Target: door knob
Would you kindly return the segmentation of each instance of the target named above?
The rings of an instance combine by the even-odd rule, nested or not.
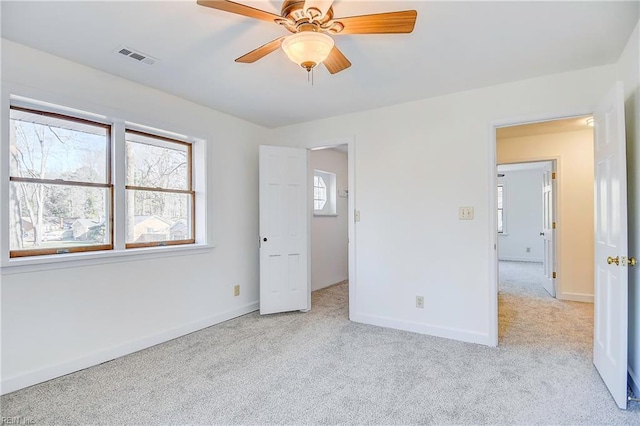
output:
[[[607,259],[607,263],[609,264],[616,263],[614,264],[619,265],[619,256],[617,256],[614,258],[613,259],[610,255]]]
[[[544,236],[545,235],[544,232],[540,232],[539,234],[540,236]]]
[[[630,257],[628,261],[629,266],[635,266],[637,262],[635,258],[636,257]]]
[[[267,242],[268,241],[266,237],[264,237],[263,240],[265,242]]]

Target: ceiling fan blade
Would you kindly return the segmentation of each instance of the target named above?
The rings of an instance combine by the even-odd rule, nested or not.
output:
[[[275,19],[282,19],[281,16],[270,13],[265,11],[241,4],[230,1],[222,0],[197,0],[197,4],[203,6],[245,16],[252,18],[270,22],[274,22]]]
[[[286,36],[282,36],[264,45],[259,47],[248,53],[240,57],[235,60],[236,62],[247,63],[252,63],[258,60],[280,48],[282,42]]]
[[[395,33],[411,33],[414,28],[417,15],[417,11],[413,10],[392,12],[368,15],[356,16],[335,19],[334,21],[341,23],[344,27],[338,34],[372,34]]]
[[[338,48],[334,46],[328,57],[322,62],[331,74],[335,74],[341,71],[350,67],[351,63]]]

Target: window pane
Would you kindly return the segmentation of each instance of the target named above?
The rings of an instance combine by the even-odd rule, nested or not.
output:
[[[498,211],[498,233],[503,233],[503,211],[504,210],[500,209]]]
[[[191,195],[151,191],[127,190],[127,243],[149,243],[165,241],[185,240],[192,239],[191,206]]]
[[[497,200],[498,208],[502,209],[503,207],[503,186],[498,186],[497,189]]]
[[[10,182],[10,251],[58,248],[62,249],[83,246],[110,244],[109,215],[109,207],[110,191],[105,188],[86,187],[16,182]]]
[[[327,198],[326,193],[326,188],[322,187],[323,188],[318,188],[318,194],[316,198],[323,201],[326,201]]]
[[[189,190],[188,147],[180,143],[174,143],[133,133],[126,132],[127,156],[127,185],[156,188]]]
[[[107,162],[108,128],[100,126],[87,124],[70,120],[11,109],[10,114],[10,174],[14,177],[25,177],[39,179],[58,179],[96,183],[107,183]]]

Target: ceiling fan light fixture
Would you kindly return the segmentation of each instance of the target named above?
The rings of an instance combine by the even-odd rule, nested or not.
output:
[[[311,31],[304,31],[286,37],[282,42],[282,49],[290,60],[309,71],[314,67],[323,62],[330,54],[334,46],[334,40],[329,36],[322,33]]]

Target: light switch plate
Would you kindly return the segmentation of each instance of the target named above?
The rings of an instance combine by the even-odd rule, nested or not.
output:
[[[462,220],[473,220],[474,218],[474,208],[470,206],[465,206],[467,207],[459,207],[459,219]]]

